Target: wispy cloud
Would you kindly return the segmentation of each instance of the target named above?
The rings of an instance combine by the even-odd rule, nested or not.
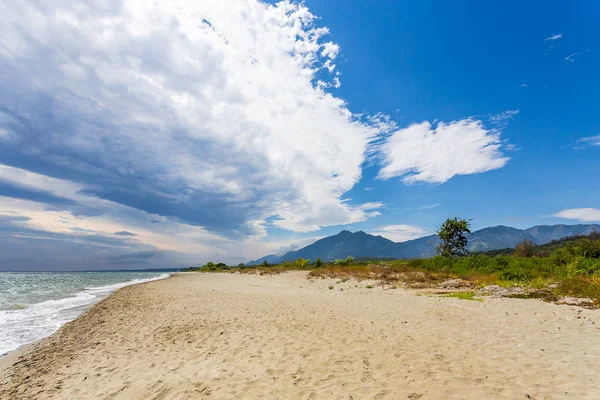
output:
[[[576,52],[569,55],[565,58],[565,61],[573,63],[574,62],[584,53],[589,51],[589,49],[586,49],[580,52]]]
[[[600,146],[600,135],[595,135],[597,136],[585,137],[580,139],[576,141],[575,148],[576,148],[580,149],[592,146]]]
[[[379,171],[378,179],[388,179],[396,177],[402,177],[402,181],[408,184],[420,182],[435,183],[444,183],[456,175],[466,175],[480,173],[501,168],[510,160],[502,154],[503,144],[498,130],[486,129],[481,121],[470,119],[465,119],[448,123],[439,122],[435,127],[427,121],[394,132],[382,146],[383,162],[383,168]]]
[[[546,49],[544,53],[544,56],[548,55],[552,50],[552,49],[556,47],[553,45],[549,45]]]
[[[555,34],[546,38],[545,37],[545,41],[554,41],[559,39],[563,37],[563,34],[561,33],[557,33],[559,34]]]
[[[440,206],[440,204],[438,203],[434,203],[436,204],[422,205],[416,208],[419,210],[423,210],[432,209]]]
[[[409,240],[416,239],[427,235],[432,233],[426,229],[421,227],[403,224],[398,224],[396,225],[392,225],[382,226],[377,228],[369,233],[375,235],[379,235],[396,242],[403,242]]]
[[[526,87],[529,85],[525,83],[523,84],[521,84],[520,87]]]
[[[490,115],[489,119],[490,123],[494,125],[505,126],[508,122],[511,119],[515,116],[521,111],[517,109],[518,110],[508,110],[498,114]]]
[[[575,208],[573,209],[566,209],[552,215],[555,216],[553,217],[575,220],[582,222],[593,222],[600,221],[600,209],[590,208]]]

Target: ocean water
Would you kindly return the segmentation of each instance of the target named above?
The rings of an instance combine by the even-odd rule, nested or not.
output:
[[[109,272],[75,272],[71,273],[53,272],[0,272],[0,355],[47,336],[59,329],[65,323],[74,319],[90,306],[121,287],[168,277],[169,273],[159,272],[130,272],[113,271]]]

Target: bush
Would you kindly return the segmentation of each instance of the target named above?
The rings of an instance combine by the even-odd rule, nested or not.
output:
[[[532,279],[532,275],[531,272],[521,268],[510,268],[512,269],[507,269],[500,272],[500,279],[508,281],[528,281]]]
[[[292,267],[294,269],[304,269],[309,267],[310,265],[310,260],[300,258],[293,262]]]
[[[524,239],[524,240],[516,245],[515,250],[515,254],[517,257],[528,258],[532,257],[534,253],[535,245],[532,241],[528,239]]]
[[[354,259],[352,256],[349,256],[342,260],[339,259],[335,260],[333,264],[336,266],[345,266],[349,265],[353,263]]]
[[[223,263],[214,264],[213,262],[207,262],[206,264],[202,266],[199,270],[205,272],[216,271],[229,269],[227,265]]]

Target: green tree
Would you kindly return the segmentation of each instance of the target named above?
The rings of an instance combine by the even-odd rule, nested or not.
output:
[[[317,268],[321,268],[322,264],[321,258],[319,256],[315,261],[315,267]]]
[[[467,246],[468,241],[466,235],[471,233],[470,228],[470,220],[455,217],[453,218],[448,218],[441,226],[437,232],[438,237],[440,238],[441,242],[436,248],[438,254],[445,257],[462,256],[466,255],[468,253]]]

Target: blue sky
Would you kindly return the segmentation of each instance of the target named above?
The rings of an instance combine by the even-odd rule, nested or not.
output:
[[[400,241],[430,234],[448,216],[472,217],[474,229],[501,224],[519,227],[560,223],[600,222],[600,187],[597,183],[600,159],[600,123],[595,116],[599,105],[600,33],[596,21],[600,8],[596,2],[546,2],[543,6],[516,2],[436,2],[306,1],[302,3],[264,3],[250,0],[143,2],[129,0],[91,1],[83,5],[66,0],[47,5],[12,2],[0,5],[0,86],[0,270],[41,269],[140,268],[189,264],[220,260],[233,263],[292,249],[344,229],[362,230]]]

